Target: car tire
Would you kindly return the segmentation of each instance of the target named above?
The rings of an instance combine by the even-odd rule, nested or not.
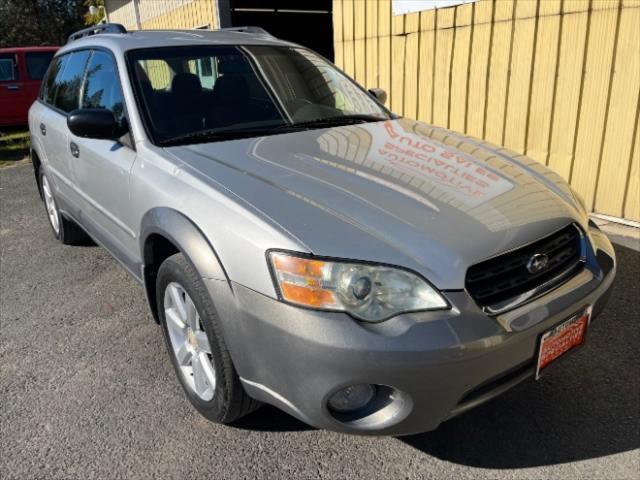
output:
[[[87,240],[88,236],[77,224],[59,212],[51,184],[44,172],[40,170],[39,174],[40,185],[42,196],[50,225],[56,238],[62,243],[66,245],[73,245]]]
[[[212,300],[199,275],[183,254],[179,253],[166,259],[159,268],[156,283],[156,294],[159,317],[168,351],[179,380],[189,400],[202,415],[211,421],[218,423],[230,423],[258,408],[261,404],[247,395],[236,372],[222,334],[217,314]]]

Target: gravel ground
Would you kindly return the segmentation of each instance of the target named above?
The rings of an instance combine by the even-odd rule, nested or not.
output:
[[[635,302],[639,295],[640,253],[619,246],[619,271],[616,288],[606,312],[592,325],[588,344],[540,382],[528,381],[499,398],[445,424],[434,432],[403,438],[356,437],[312,429],[274,408],[264,407],[231,427],[210,424],[190,407],[175,378],[157,325],[151,320],[142,289],[101,247],[65,247],[54,240],[29,166],[15,166],[0,170],[0,478],[189,478],[197,476],[214,478],[283,477],[310,478],[616,478],[640,478],[640,413],[640,322]]]

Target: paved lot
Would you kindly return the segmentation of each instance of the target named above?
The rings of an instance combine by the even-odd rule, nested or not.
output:
[[[315,430],[268,406],[231,426],[210,425],[190,407],[178,384],[163,345],[159,328],[152,322],[141,288],[100,247],[66,247],[54,241],[37,195],[30,166],[0,169],[0,478],[192,478],[302,477],[312,478],[638,478],[640,470],[640,321],[638,313],[640,254],[622,247],[618,249],[620,266],[616,290],[604,315],[593,324],[589,343],[543,381],[525,383],[496,400],[447,423],[434,432],[405,438],[374,438],[350,436]]]

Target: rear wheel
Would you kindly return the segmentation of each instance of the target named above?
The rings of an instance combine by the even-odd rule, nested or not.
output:
[[[260,404],[249,397],[243,389],[230,357],[219,326],[219,321],[213,304],[198,274],[182,254],[175,254],[164,261],[159,269],[156,284],[156,295],[161,323],[168,351],[180,382],[188,398],[200,413],[211,421],[222,423],[232,422],[257,408]]]
[[[45,206],[50,224],[53,230],[57,238],[60,232],[60,226],[59,215],[56,203],[50,186],[47,177],[44,175],[42,175],[41,180],[43,195]]]
[[[44,202],[49,222],[55,236],[58,240],[64,244],[71,245],[87,239],[86,233],[76,224],[72,221],[64,217],[59,211],[53,192],[51,185],[46,175],[41,170],[40,175],[40,183]]]

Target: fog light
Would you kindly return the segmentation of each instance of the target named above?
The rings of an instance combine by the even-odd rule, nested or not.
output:
[[[375,394],[375,388],[373,385],[365,384],[358,384],[356,385],[352,385],[338,391],[331,396],[328,403],[331,410],[341,413],[346,413],[355,411],[367,405],[373,398]]]

